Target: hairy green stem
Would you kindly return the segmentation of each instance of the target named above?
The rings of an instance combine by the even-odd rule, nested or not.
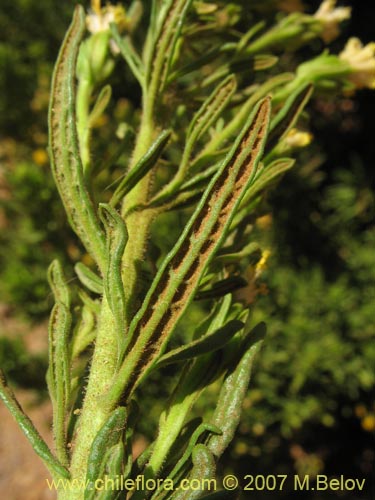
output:
[[[72,479],[85,479],[88,458],[93,440],[105,422],[113,408],[103,397],[107,392],[115,374],[118,355],[118,345],[116,335],[116,322],[105,298],[103,298],[96,342],[85,399],[75,437],[71,467]],[[139,280],[139,264],[143,256],[151,220],[149,211],[139,214],[135,212],[126,218],[129,239],[124,252],[123,265],[125,296],[127,300],[127,310],[128,321],[133,306],[134,294]],[[141,158],[151,145],[154,135],[154,129],[151,115],[144,113],[132,161],[133,166]],[[146,200],[151,176],[147,175],[128,195],[123,205],[124,216],[130,208]],[[62,491],[61,500],[82,500],[83,491],[70,492],[67,497]]]
[[[95,437],[105,422],[111,410],[106,403],[103,397],[106,393],[109,387],[110,382],[115,374],[117,359],[117,340],[113,339],[116,330],[114,318],[106,300],[103,298],[95,349],[92,361],[89,380],[86,391],[86,395],[73,442],[73,451],[71,465],[71,473],[72,479],[84,480],[86,475],[87,461],[91,446]],[[66,500],[81,500],[83,496],[82,488],[75,491],[61,492],[59,499]]]

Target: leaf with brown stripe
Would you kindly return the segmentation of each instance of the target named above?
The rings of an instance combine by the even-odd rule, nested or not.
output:
[[[202,277],[209,263],[225,237],[235,212],[246,191],[253,182],[257,164],[261,158],[268,130],[271,106],[269,98],[265,98],[255,108],[230,151],[204,193],[200,202],[178,241],[166,258],[155,278],[141,308],[130,325],[128,335],[129,340],[124,361],[109,393],[110,404],[114,404],[123,393],[128,397],[138,384],[142,376],[161,354],[175,326],[191,301]]]

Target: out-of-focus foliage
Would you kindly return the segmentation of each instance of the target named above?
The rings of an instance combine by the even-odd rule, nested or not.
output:
[[[0,131],[6,135],[25,138],[30,136],[30,130],[34,129],[36,125],[45,127],[44,115],[38,112],[46,109],[48,102],[48,93],[51,69],[62,37],[69,19],[71,7],[67,2],[56,2],[52,0],[41,0],[37,2],[30,0],[2,0],[0,10]]]
[[[9,374],[12,379],[22,386],[28,387],[31,379],[33,387],[43,390],[45,389],[45,379],[44,374],[47,366],[45,357],[40,355],[30,355],[30,353],[27,349],[24,342],[20,338],[12,339],[5,337],[0,337],[0,364]]]
[[[273,251],[258,287],[260,293],[253,313],[255,320],[267,320],[269,331],[244,407],[244,416],[238,437],[231,448],[231,466],[241,476],[247,473],[251,462],[252,473],[284,474],[291,468],[302,474],[336,473],[369,474],[374,457],[370,437],[375,429],[375,408],[373,396],[375,381],[374,305],[375,301],[375,232],[373,222],[375,202],[364,166],[355,157],[347,169],[336,168],[328,182],[322,169],[312,169],[307,176],[303,163],[287,176],[268,200],[270,212],[256,220],[256,230]],[[342,462],[342,453],[352,453],[350,464]],[[279,498],[288,498],[292,491],[287,488]],[[289,207],[294,207],[292,216]]]
[[[320,195],[307,215],[309,220],[300,220],[302,237],[310,224],[329,248],[329,253],[322,252],[320,262],[316,260],[316,247],[310,255],[298,254],[293,247],[293,240],[285,241],[279,238],[280,232],[286,234],[285,227],[289,222],[275,208],[272,235],[275,255],[264,278],[269,288],[269,294],[260,300],[256,315],[270,317],[270,331],[254,382],[257,386],[250,391],[249,398],[264,400],[269,411],[264,414],[262,403],[256,404],[249,413],[249,418],[268,427],[279,421],[283,435],[289,436],[306,422],[317,422],[329,427],[336,424],[341,401],[345,401],[353,415],[356,402],[367,394],[369,399],[375,383],[375,355],[373,305],[375,301],[375,255],[373,251],[375,232],[371,223],[374,206],[374,197],[363,176],[363,171],[353,165],[352,170],[337,170],[332,183],[321,189]],[[332,259],[337,269],[332,269]],[[293,184],[292,174],[288,177]]]
[[[14,165],[5,173],[6,187],[6,198],[0,201],[3,212],[2,230],[0,236],[0,262],[1,267],[0,278],[0,289],[2,300],[15,307],[18,313],[32,317],[43,317],[47,312],[50,305],[48,302],[49,290],[45,275],[45,265],[52,255],[60,254],[59,245],[65,246],[64,237],[64,223],[61,215],[61,209],[56,199],[56,192],[46,168],[31,161],[22,160]]]
[[[51,259],[57,256],[64,258],[64,249],[70,245],[72,254],[77,253],[74,249],[71,235],[64,231],[65,221],[54,184],[50,175],[47,150],[47,113],[51,73],[58,48],[70,16],[71,7],[64,2],[23,0],[12,1],[4,0],[0,7],[0,218],[0,298],[15,308],[16,313],[31,318],[39,318],[47,315],[50,304],[47,300],[49,293],[45,269]]]

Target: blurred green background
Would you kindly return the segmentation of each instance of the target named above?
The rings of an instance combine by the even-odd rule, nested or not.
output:
[[[309,108],[314,136],[313,154],[300,153],[297,165],[268,196],[263,207],[263,215],[257,219],[256,234],[272,252],[262,278],[262,289],[253,312],[254,319],[267,321],[268,335],[245,404],[243,420],[236,438],[223,461],[223,473],[250,474],[325,474],[367,479],[366,491],[352,493],[303,492],[303,497],[314,500],[336,498],[371,498],[373,485],[375,413],[374,396],[375,370],[374,314],[375,302],[374,158],[373,118],[375,111],[375,92],[363,91],[352,97],[339,97],[333,102],[316,97]],[[2,318],[0,329],[0,363],[15,384],[44,391],[45,356],[30,352],[21,335],[10,334],[3,320],[10,317],[18,319],[31,328],[45,321],[52,303],[46,279],[46,268],[54,257],[60,258],[68,270],[84,255],[68,226],[49,170],[46,122],[50,76],[60,43],[70,18],[74,2],[50,0],[2,0],[0,10],[0,296]],[[374,37],[375,5],[354,5],[352,21],[336,44],[354,34],[367,43]],[[162,395],[153,388],[145,397],[156,424]],[[256,492],[255,498],[292,498],[292,492],[285,487],[283,492]],[[148,422],[138,430],[146,435],[154,429]],[[320,2],[305,2],[313,11]],[[138,106],[138,97],[127,106]]]

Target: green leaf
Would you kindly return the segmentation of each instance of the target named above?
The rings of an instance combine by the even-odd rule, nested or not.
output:
[[[215,261],[216,261],[228,264],[231,263],[237,263],[246,258],[260,252],[260,245],[256,242],[251,242],[245,246],[238,251],[232,251],[232,252],[228,249],[224,249],[215,257]],[[254,184],[255,186],[256,180]],[[245,202],[242,203],[245,204]]]
[[[216,298],[226,295],[246,286],[247,284],[246,280],[240,276],[232,276],[219,281],[218,281],[210,286],[210,288],[198,291],[195,297],[195,300],[204,300]]]
[[[96,122],[104,112],[110,101],[112,94],[112,90],[110,85],[105,85],[101,90],[97,98],[93,108],[89,115],[88,124],[90,128],[94,126]]]
[[[153,99],[156,99],[158,95],[161,95],[167,83],[170,71],[171,64],[175,51],[176,46],[187,11],[193,0],[164,0],[159,10],[159,14],[156,18],[155,26],[156,30],[156,35],[152,42],[153,49],[149,54],[147,66],[146,80],[150,87]],[[155,17],[155,11],[153,8],[153,13]]]
[[[15,419],[36,453],[42,460],[53,477],[60,477],[69,479],[70,475],[67,469],[55,458],[45,442],[29,418],[24,412],[14,395],[12,391],[7,384],[4,374],[0,368],[0,397],[12,415]]]
[[[222,365],[221,356],[216,353],[199,357],[193,362],[188,362],[183,369],[169,402],[169,406],[159,420],[159,427],[158,436],[154,444],[151,457],[145,470],[145,475],[149,474],[153,477],[157,476],[165,463],[170,457],[171,450],[183,427],[187,417],[193,405],[198,398],[204,388],[216,378],[220,372]]]
[[[96,335],[96,330],[95,332],[97,317],[93,310],[85,304],[81,307],[81,313],[79,321],[75,329],[73,337],[72,354],[72,359],[76,359],[94,340]]]
[[[211,423],[221,429],[222,435],[211,436],[208,445],[209,450],[213,453],[215,457],[219,458],[233,438],[235,432],[240,420],[243,401],[247,391],[249,383],[254,360],[262,344],[266,331],[266,327],[264,323],[260,323],[249,333],[241,344],[238,354],[240,358],[238,364],[228,369],[224,382],[221,389],[217,405]]]
[[[299,88],[289,96],[284,105],[272,120],[270,126],[270,130],[265,149],[265,153],[267,153],[273,149],[280,140],[294,125],[312,95],[313,87],[310,83]]]
[[[111,23],[110,28],[114,39],[116,43],[119,48],[122,55],[129,66],[133,74],[143,88],[145,82],[144,67],[142,62],[139,56],[132,45],[131,40],[129,36],[122,38],[115,23]]]
[[[191,62],[182,66],[181,68],[177,69],[171,74],[169,78],[168,83],[170,83],[188,74],[200,69],[203,66],[213,61],[220,55],[221,48],[219,47],[209,50],[199,57],[197,57]]]
[[[217,173],[211,181],[177,243],[164,261],[153,282],[142,306],[130,325],[128,334],[130,342],[125,359],[108,397],[116,399],[125,392],[128,397],[139,383],[143,374],[152,364],[167,342],[177,322],[192,299],[202,276],[225,236],[238,206],[254,178],[256,167],[261,157],[267,133],[270,114],[270,103],[268,98],[260,102],[248,119],[246,124]]]
[[[121,182],[119,186],[116,189],[109,203],[113,207],[117,205],[123,198],[155,165],[166,146],[171,136],[171,130],[164,130],[153,143],[147,152]]]
[[[254,57],[254,69],[255,71],[259,71],[271,68],[273,66],[278,62],[279,58],[276,56],[269,54],[259,54]]]
[[[207,131],[218,118],[231,99],[237,87],[237,83],[233,74],[226,78],[216,87],[212,93],[204,102],[193,118],[187,131],[186,142],[184,150],[178,171],[174,179],[165,187],[157,198],[159,200],[169,196],[179,187],[184,180],[189,166],[189,161],[196,143]]]
[[[107,454],[107,461],[105,469],[105,476],[104,481],[107,481],[110,486],[112,480],[114,485],[118,482],[122,472],[123,463],[124,459],[124,446],[122,442],[120,442],[110,448]],[[122,493],[115,488],[105,487],[105,482],[103,489],[95,498],[95,500],[117,500]]]
[[[230,75],[222,81],[214,90],[209,97],[205,100],[203,104],[194,116],[189,126],[187,133],[187,142],[191,141],[194,144],[211,126],[218,118],[230,100],[237,88],[237,83],[234,75]],[[189,149],[193,149],[191,145]]]
[[[122,441],[122,436],[124,431],[127,415],[125,407],[117,407],[111,414],[96,436],[92,444],[89,455],[87,468],[86,483],[90,485],[93,485],[97,479],[101,478],[105,468],[111,455],[111,452],[107,453],[110,449]],[[85,489],[84,500],[92,500],[96,493],[95,489]]]
[[[181,185],[179,192],[175,194],[177,195],[181,192],[189,191],[200,187],[202,191],[204,190],[207,185],[207,180],[212,178],[217,171],[220,166],[220,162],[219,162],[206,169],[202,172],[199,173]]]
[[[58,458],[64,465],[68,464],[67,446],[66,439],[65,422],[67,409],[70,397],[71,384],[70,375],[71,364],[70,337],[71,326],[72,320],[70,310],[70,293],[60,263],[55,259],[48,268],[48,279],[54,294],[56,302],[51,312],[49,324],[49,365],[47,375],[47,381],[53,405],[53,431]]]
[[[119,356],[120,358],[125,339],[125,330],[126,306],[123,282],[122,280],[121,267],[122,259],[128,238],[126,227],[124,222],[116,210],[107,204],[101,203],[99,206],[99,214],[106,231],[107,247],[107,265],[104,277],[104,289],[106,298],[115,320],[117,329]]]
[[[168,478],[174,478],[185,464],[186,464],[191,456],[194,449],[199,439],[201,439],[203,435],[207,435],[207,433],[216,434],[221,435],[221,430],[217,427],[208,423],[201,423],[197,428],[192,435],[186,448],[182,456],[176,465],[168,476]]]
[[[240,52],[244,50],[250,39],[254,37],[257,33],[265,27],[266,23],[266,22],[262,20],[250,28],[241,38],[237,45],[237,51]]]
[[[295,160],[290,158],[281,158],[274,161],[262,170],[254,182],[252,186],[250,186],[242,203],[244,206],[256,197],[261,191],[267,187],[285,172],[292,168],[295,163]]]
[[[207,482],[202,481],[205,479],[213,479],[214,481],[216,470],[216,464],[214,456],[207,446],[199,444],[193,448],[192,456],[193,468],[189,476],[190,484],[195,484],[191,482],[195,479],[201,482],[207,488]],[[180,490],[172,496],[172,500],[194,500],[200,498],[205,489],[197,490],[194,488],[187,490]],[[215,481],[211,484],[214,485]]]
[[[69,340],[71,325],[71,316],[70,312],[66,306],[58,301],[53,308],[50,316],[49,329],[49,365],[47,375],[47,382],[53,405],[53,431],[58,458],[66,466],[68,462],[65,424],[66,412],[70,397],[70,357]]]
[[[61,47],[53,75],[51,96],[49,110],[49,130],[51,162],[52,172],[72,228],[97,263],[100,269],[103,270],[105,263],[104,235],[99,223],[85,180],[79,146],[76,122],[76,65],[79,48],[86,29],[85,11],[81,6],[76,6],[74,13],[73,20]]]
[[[80,262],[75,265],[74,268],[79,279],[84,286],[89,290],[95,293],[102,295],[103,293],[103,283],[102,279],[86,266]]]
[[[274,89],[292,80],[294,74],[290,73],[283,73],[270,78],[257,89],[241,106],[235,114],[231,121],[227,124],[221,132],[212,137],[212,139],[208,142],[204,148],[195,159],[191,168],[196,169],[195,164],[199,164],[204,157],[214,153],[225,146],[228,141],[238,136],[238,130],[242,129],[257,102],[261,99],[270,94],[273,93]]]
[[[239,331],[243,328],[244,324],[240,321],[236,320],[232,320],[225,325],[214,332],[200,338],[183,347],[171,351],[161,357],[156,366],[159,367],[169,364],[188,360],[208,353],[217,351],[221,348]]]
[[[62,268],[61,264],[56,258],[50,265],[47,272],[48,281],[54,295],[56,302],[60,302],[68,308],[70,307],[70,301],[71,301],[69,288],[66,281]]]

